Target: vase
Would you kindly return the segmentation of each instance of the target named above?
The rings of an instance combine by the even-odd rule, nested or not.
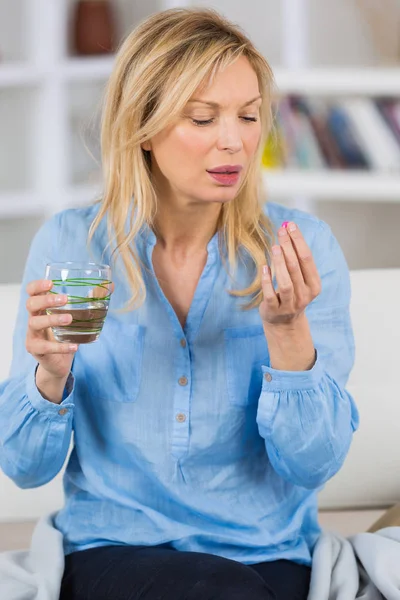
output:
[[[75,6],[75,10],[73,20],[73,48],[76,54],[81,55],[95,55],[109,53],[115,51],[116,39],[116,22],[114,10],[110,0],[78,0]]]

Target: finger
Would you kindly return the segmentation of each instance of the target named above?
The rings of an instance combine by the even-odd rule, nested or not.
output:
[[[46,340],[33,339],[27,341],[26,346],[27,351],[35,357],[42,357],[46,355],[57,354],[70,354],[76,352],[78,346],[74,344],[46,341]]]
[[[288,233],[286,228],[283,227],[278,230],[278,237],[281,248],[282,248],[287,268],[294,286],[294,293],[301,293],[305,287],[305,283],[298,257],[291,238]]]
[[[286,263],[283,252],[280,245],[272,245],[272,259],[274,263],[279,295],[282,303],[287,303],[292,301],[294,293],[294,286],[286,265]]]
[[[298,226],[291,221],[288,226],[288,231],[298,258],[304,281],[308,287],[312,287],[319,279],[319,275],[312,253],[303,236]]]
[[[26,287],[26,291],[29,296],[39,295],[45,293],[50,290],[53,285],[53,281],[42,279],[40,280],[35,280],[28,283]]]
[[[66,304],[68,299],[66,295],[45,294],[45,295],[32,296],[27,299],[26,306],[27,310],[32,314],[36,314],[48,308],[59,306]]]
[[[61,315],[51,315],[35,316],[31,316],[28,322],[30,328],[35,331],[40,331],[48,328],[53,326],[62,325],[69,325],[72,321],[72,314],[63,314]]]
[[[273,285],[271,274],[271,268],[267,265],[263,265],[262,270],[261,279],[261,283],[264,300],[272,307],[276,307],[279,306],[279,300]]]

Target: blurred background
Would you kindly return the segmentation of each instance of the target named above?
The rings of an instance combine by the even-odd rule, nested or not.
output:
[[[329,223],[338,239],[352,269],[400,266],[400,71],[400,0],[224,0],[183,2],[163,0],[0,0],[0,283],[20,283],[31,239],[41,224],[53,214],[65,208],[85,205],[93,201],[101,189],[99,134],[99,114],[101,95],[113,66],[113,51],[130,30],[151,13],[175,6],[202,6],[214,8],[241,26],[273,66],[279,95],[276,105],[276,135],[266,146],[262,160],[267,199],[311,212]]]

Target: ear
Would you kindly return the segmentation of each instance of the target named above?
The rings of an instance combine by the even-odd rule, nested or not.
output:
[[[149,151],[151,150],[151,145],[150,141],[146,141],[141,144],[141,148],[144,150]]]

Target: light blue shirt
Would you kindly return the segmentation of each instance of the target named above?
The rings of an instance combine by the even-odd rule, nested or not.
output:
[[[277,229],[285,219],[297,222],[314,256],[322,282],[322,292],[306,309],[318,360],[312,369],[304,372],[282,371],[271,368],[268,347],[257,308],[244,312],[238,307],[244,300],[232,297],[225,290],[243,288],[253,279],[254,269],[248,261],[239,262],[235,282],[228,276],[218,252],[218,233],[209,241],[207,262],[197,287],[184,330],[159,286],[150,259],[157,238],[146,225],[137,237],[137,249],[148,270],[144,269],[147,297],[141,308],[123,315],[115,313],[131,296],[122,268],[113,270],[115,289],[101,337],[93,344],[79,346],[60,406],[43,399],[35,385],[36,360],[24,349],[27,324],[26,285],[31,280],[44,278],[46,262],[94,260],[111,264],[111,247],[101,256],[108,240],[105,219],[95,235],[91,254],[86,247],[88,228],[99,206],[65,210],[48,220],[37,233],[31,246],[23,278],[10,377],[0,385],[0,467],[21,488],[39,487],[50,481],[64,465],[73,431],[75,443],[64,474],[65,506],[56,514],[55,525],[64,535],[64,553],[110,544],[152,545],[167,544],[181,551],[207,552],[250,564],[282,558],[310,565],[312,551],[320,533],[317,515],[317,491],[341,468],[359,421],[357,409],[345,386],[354,361],[354,342],[349,312],[350,290],[349,270],[339,244],[326,223],[306,213],[269,202],[265,210]]]

